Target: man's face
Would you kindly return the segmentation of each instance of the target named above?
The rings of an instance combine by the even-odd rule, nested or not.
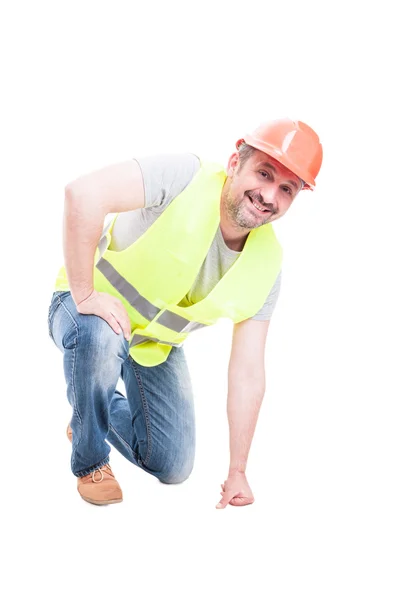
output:
[[[302,182],[298,177],[276,160],[263,152],[256,149],[243,165],[240,164],[238,152],[234,153],[229,160],[227,172],[229,179],[226,183],[224,198],[224,207],[230,221],[240,228],[250,230],[272,221],[276,220],[285,214],[295,197],[302,188]]]

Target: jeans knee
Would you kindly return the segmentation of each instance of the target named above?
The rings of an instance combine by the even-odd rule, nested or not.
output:
[[[193,460],[189,460],[180,465],[171,465],[163,470],[158,476],[161,483],[168,484],[178,484],[183,482],[188,479],[193,469]]]
[[[96,315],[78,313],[76,306],[70,294],[66,292],[54,298],[50,308],[49,317],[50,332],[56,344],[63,352],[76,351],[80,360],[87,363],[88,367],[95,365],[103,366],[104,361],[108,362],[114,358],[118,361],[127,359],[129,351],[129,344],[122,333],[117,334],[105,320]]]
[[[88,361],[95,365],[102,366],[105,364],[109,365],[113,358],[118,364],[120,359],[125,360],[128,355],[129,346],[127,341],[124,337],[123,333],[117,334],[106,321],[93,315],[83,315],[86,317],[84,329],[80,331],[79,345],[83,349],[84,347],[86,357]]]

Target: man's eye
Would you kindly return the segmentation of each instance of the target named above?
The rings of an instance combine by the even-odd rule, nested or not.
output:
[[[264,171],[260,171],[260,174],[265,177],[269,178],[269,174],[268,173]]]
[[[283,188],[282,186],[282,189],[284,192],[290,194],[288,195],[292,195],[292,190],[288,187],[284,186]]]

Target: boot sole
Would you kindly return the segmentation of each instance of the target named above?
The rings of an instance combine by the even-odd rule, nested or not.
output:
[[[91,499],[85,497],[81,495],[81,498],[87,502],[96,505],[104,505],[118,503],[122,502],[123,501],[122,497],[121,499],[107,500],[102,501],[98,501]]]

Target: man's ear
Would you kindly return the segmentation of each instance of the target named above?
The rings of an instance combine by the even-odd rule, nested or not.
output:
[[[232,177],[237,169],[239,164],[239,154],[238,152],[234,152],[229,159],[227,167],[227,176]]]

